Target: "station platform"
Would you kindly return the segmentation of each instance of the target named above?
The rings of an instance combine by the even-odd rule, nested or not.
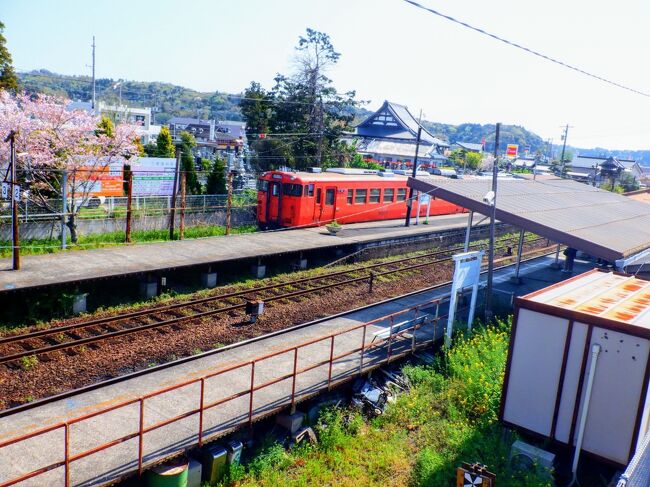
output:
[[[428,224],[421,223],[405,228],[403,220],[380,221],[345,225],[336,236],[332,235],[323,227],[261,232],[167,242],[124,245],[100,249],[80,250],[22,257],[20,271],[11,271],[11,259],[0,259],[0,292],[83,282],[97,279],[132,275],[171,269],[214,264],[245,259],[262,258],[286,254],[330,248],[370,245],[377,242],[397,241],[401,239],[419,238],[445,231],[466,228],[468,214],[455,214],[431,217]],[[477,214],[474,221],[478,222],[482,219]]]
[[[137,471],[139,454],[145,466],[197,444],[199,435],[206,441],[291,404],[293,398],[299,402],[337,383],[382,364],[391,356],[384,346],[364,355],[359,346],[367,347],[388,324],[382,317],[417,306],[423,307],[415,313],[434,314],[431,301],[449,293],[449,286],[441,286],[310,323],[149,370],[142,374],[90,390],[73,393],[52,401],[32,405],[29,409],[0,415],[0,444],[10,438],[30,434],[47,427],[68,422],[68,426],[40,434],[13,445],[0,447],[0,485],[37,469],[62,462],[68,453],[70,485],[81,486],[102,485]],[[495,270],[494,289],[505,295],[520,295],[542,288],[593,268],[593,262],[576,261],[573,275],[551,268],[553,255],[523,261],[520,272],[524,284],[511,283],[512,266]],[[444,320],[440,324],[431,322],[415,333],[415,337],[397,340],[393,344],[393,356],[410,353],[412,344],[440,339],[444,332]],[[64,485],[65,465],[60,466],[18,484],[22,486]],[[100,452],[83,456],[86,452],[122,437],[128,438]],[[199,416],[197,407],[219,403]],[[435,314],[443,317],[444,310],[435,309]],[[158,424],[164,425],[147,432],[147,428]],[[167,391],[150,397],[144,396],[162,390]],[[174,417],[183,417],[180,421],[168,422]],[[306,370],[297,376],[295,370]],[[109,412],[91,415],[112,408]],[[208,377],[218,371],[225,373]]]

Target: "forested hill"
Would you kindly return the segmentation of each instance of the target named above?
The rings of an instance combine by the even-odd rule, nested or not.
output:
[[[495,128],[494,124],[480,124],[468,123],[457,125],[453,125],[423,121],[423,126],[436,136],[441,137],[447,140],[451,143],[460,141],[464,142],[481,143],[485,138],[487,151],[492,151],[494,147]],[[548,153],[548,148],[547,143],[539,136],[518,125],[502,125],[500,131],[500,146],[504,148],[506,144],[518,144],[520,154],[527,150],[533,156],[538,150],[542,153]]]
[[[155,108],[156,123],[164,123],[173,116],[200,117],[204,119],[229,120],[242,120],[237,96],[218,92],[204,93],[168,83],[156,82],[122,81],[120,86],[116,86],[119,80],[103,78],[96,80],[96,98],[109,104],[118,104],[121,89],[122,102],[134,106],[145,106]],[[44,70],[37,70],[19,74],[23,88],[31,92],[39,92],[63,96],[76,101],[89,101],[92,93],[92,79],[88,76],[68,76],[60,75]]]
[[[164,123],[173,116],[186,116],[208,118],[219,120],[243,120],[238,103],[238,95],[216,92],[201,92],[168,83],[156,82],[122,81],[121,88],[122,101],[134,106],[147,106],[155,109],[155,123]],[[91,96],[92,84],[90,76],[74,76],[60,75],[43,69],[19,74],[22,85],[28,91],[60,95],[74,100],[89,101]],[[423,121],[423,125],[432,133],[453,143],[459,141],[480,143],[484,137],[487,141],[486,150],[492,151],[494,140],[494,125],[485,125],[468,123],[455,125]],[[537,135],[518,125],[502,125],[500,137],[502,147],[509,143],[519,144],[521,154],[527,148],[532,156],[538,149],[545,154],[548,150],[545,141]],[[116,86],[118,80],[103,78],[96,81],[97,99],[110,104],[117,104],[120,94],[120,86]],[[642,161],[650,161],[650,151],[610,151],[603,149],[576,149],[583,155],[611,155],[627,156]],[[356,121],[360,121],[378,107],[367,106],[358,110]]]

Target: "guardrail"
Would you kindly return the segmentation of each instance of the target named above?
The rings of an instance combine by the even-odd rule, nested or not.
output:
[[[60,460],[15,477],[0,481],[0,487],[11,486],[62,467],[65,487],[70,487],[70,473],[74,463],[130,440],[138,438],[137,473],[142,474],[145,461],[144,442],[146,434],[193,416],[197,416],[198,428],[191,443],[201,446],[207,439],[218,436],[272,414],[318,393],[391,361],[425,347],[440,339],[444,334],[444,326],[438,327],[439,321],[448,316],[440,314],[442,307],[451,297],[447,294],[415,306],[321,337],[224,368],[120,403],[12,438],[0,441],[0,450],[57,431],[63,431],[63,442]],[[71,453],[71,427],[117,410],[138,404],[138,429],[120,437],[75,454]],[[146,403],[154,398],[195,384],[199,384],[199,393],[195,400],[198,406],[145,427]],[[249,397],[246,417],[217,433],[206,433],[204,418],[207,411],[245,396]],[[239,370],[250,376],[247,387],[228,396],[211,402],[206,401],[206,381],[224,374]],[[261,383],[256,383],[256,371],[264,362],[284,354],[293,355],[290,370],[279,376]],[[254,400],[256,393],[271,386],[291,380],[291,395],[271,403],[271,407],[261,406],[254,408]],[[328,357],[303,367],[298,367],[301,358],[300,351],[308,347],[322,343],[329,347]],[[327,378],[309,386],[304,391],[295,391],[298,377],[319,367],[327,367]],[[341,338],[356,332],[361,334],[361,345],[335,354],[337,338],[340,346]],[[335,364],[356,354],[360,363],[335,377],[332,372]],[[379,326],[383,323],[390,329],[387,337],[369,341],[368,326]],[[395,319],[406,314],[413,314],[412,325],[395,331]],[[150,459],[147,463],[158,461],[172,454],[168,452],[160,458]],[[434,309],[435,313],[422,315],[423,309]],[[425,335],[423,328],[432,326],[432,333]],[[468,294],[470,290],[463,290],[460,295]],[[175,451],[184,451],[187,446]],[[136,472],[134,467],[128,474]]]

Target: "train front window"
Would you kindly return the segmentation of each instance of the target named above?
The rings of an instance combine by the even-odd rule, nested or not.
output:
[[[271,192],[272,196],[279,196],[280,190],[280,185],[277,183],[271,185]]]
[[[314,184],[309,184],[304,186],[304,196],[311,197],[315,196],[314,195]]]
[[[365,189],[357,189],[355,195],[355,203],[358,204],[363,204],[366,202],[367,190]]]
[[[265,192],[267,192],[269,183],[267,180],[263,180],[262,179],[258,180],[258,191]]]
[[[406,199],[406,188],[398,188],[397,191],[397,201],[405,201]]]
[[[380,189],[370,189],[369,203],[379,203],[380,201]]]
[[[287,196],[298,196],[298,197],[302,195],[302,186],[298,184],[284,183],[283,186],[283,194]]]
[[[392,188],[385,188],[384,191],[383,202],[386,203],[392,203],[394,199],[394,189]]]

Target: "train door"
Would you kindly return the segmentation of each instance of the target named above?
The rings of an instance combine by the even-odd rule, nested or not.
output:
[[[276,181],[269,181],[269,187],[267,193],[267,223],[279,223],[280,219],[281,203],[281,183]]]
[[[335,219],[336,197],[336,187],[325,187],[324,197],[322,203],[321,218],[319,219],[323,222],[327,222]]]

